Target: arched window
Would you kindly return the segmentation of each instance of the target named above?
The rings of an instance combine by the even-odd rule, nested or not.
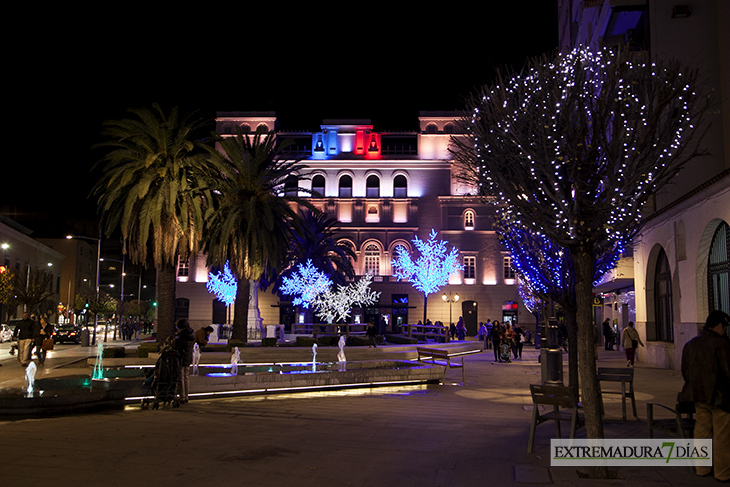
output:
[[[325,197],[325,179],[323,175],[315,175],[312,179],[312,197]]]
[[[293,177],[286,180],[284,185],[284,189],[285,195],[290,197],[294,197],[298,196],[298,178]]]
[[[438,127],[436,124],[432,123],[431,123],[427,125],[425,132],[428,134],[434,134],[438,132]]]
[[[365,249],[364,270],[365,274],[371,273],[374,277],[380,275],[380,250],[378,246],[372,243],[367,245]]]
[[[249,124],[245,123],[240,126],[241,131],[243,134],[247,134],[251,132],[251,128]]]
[[[380,196],[380,180],[378,176],[374,175],[369,175],[366,181],[366,197],[371,198],[376,198]]]
[[[657,258],[655,278],[654,277],[655,319],[655,339],[658,341],[673,342],[673,313],[671,273],[669,263],[664,249],[661,249]]]
[[[472,230],[474,229],[475,217],[475,212],[472,210],[466,210],[464,213],[464,229],[467,230]]]
[[[407,198],[407,180],[404,175],[400,174],[395,177],[393,181],[393,196],[397,198]]]
[[[708,264],[708,287],[709,311],[720,310],[730,314],[730,226],[723,221],[716,230],[711,243]]]
[[[352,180],[351,176],[347,175],[342,175],[339,180],[339,197],[352,197]]]
[[[455,129],[454,124],[450,123],[446,123],[448,124],[445,124],[444,129],[443,128],[444,133],[451,134],[455,133]]]

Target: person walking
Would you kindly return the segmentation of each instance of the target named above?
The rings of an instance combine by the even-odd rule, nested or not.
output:
[[[459,341],[463,341],[465,340],[466,332],[466,328],[464,323],[462,317],[459,317],[456,327],[458,338]]]
[[[644,346],[643,342],[642,342],[638,332],[634,327],[633,321],[629,321],[628,326],[623,330],[621,342],[621,346],[624,348],[627,361],[627,367],[633,367],[635,360],[635,352],[639,345]]]
[[[195,336],[194,332],[186,319],[179,319],[176,324],[176,330],[174,342],[175,349],[180,353],[181,369],[181,382],[180,403],[187,403],[189,398],[189,379],[190,369],[193,359],[192,355],[193,351],[193,344],[195,340]]]
[[[602,323],[603,328],[604,344],[604,350],[613,350],[612,338],[613,334],[612,328],[610,324],[610,320],[608,318]]]
[[[492,347],[491,340],[491,332],[493,327],[492,323],[490,319],[488,319],[485,325],[487,330],[487,335],[485,338],[485,348],[490,348]]]
[[[522,353],[524,345],[526,339],[521,327],[517,326],[515,329],[515,339],[516,351],[515,358],[522,359]]]
[[[24,367],[28,366],[31,360],[31,348],[33,345],[35,323],[30,317],[30,313],[24,311],[22,320],[17,323],[15,333],[14,331],[15,338],[18,342],[18,359],[22,366]]]
[[[41,316],[39,323],[36,323],[34,327],[34,339],[36,354],[39,360],[39,365],[43,366],[45,362],[47,354],[47,350],[44,346],[44,340],[50,339],[52,344],[53,326],[47,321],[46,317]]]
[[[480,324],[478,331],[478,335],[479,341],[483,343],[482,344],[483,349],[487,349],[487,330],[485,324],[481,321]]]
[[[373,322],[372,321],[367,324],[369,325],[368,326],[366,332],[366,336],[368,337],[369,343],[369,348],[373,348],[371,347],[377,348],[376,338],[377,336],[377,330]]]
[[[722,482],[730,482],[730,340],[727,335],[727,330],[730,323],[730,315],[716,309],[710,313],[700,334],[692,339],[684,346],[682,354],[681,371],[685,381],[681,394],[681,400],[695,402],[695,420],[694,439],[712,439],[712,449],[713,453],[712,466],[696,466],[697,476],[708,476],[714,472],[714,478]]]
[[[492,327],[491,334],[491,338],[494,354],[495,362],[501,362],[500,354],[501,328],[499,321],[495,320]]]

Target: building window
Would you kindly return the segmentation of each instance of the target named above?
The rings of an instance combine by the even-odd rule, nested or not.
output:
[[[325,180],[324,176],[320,175],[315,175],[312,179],[312,197],[325,197]]]
[[[472,210],[468,210],[464,212],[464,229],[467,230],[473,230],[474,228],[475,216],[475,212]]]
[[[365,251],[364,270],[365,274],[371,274],[374,276],[380,275],[380,250],[377,245],[373,244],[366,245]]]
[[[515,276],[514,268],[511,263],[511,256],[503,256],[503,276],[506,284],[514,284]]]
[[[339,180],[339,194],[338,192],[339,197],[345,197],[347,198],[352,197],[352,180],[351,176],[347,175],[342,175]]]
[[[464,274],[465,284],[475,284],[476,270],[476,256],[465,256],[463,260],[464,270]]]
[[[188,319],[189,315],[189,309],[190,303],[189,299],[185,298],[179,298],[175,300],[175,321],[182,319]]]
[[[427,125],[425,132],[428,134],[434,134],[438,133],[438,127],[436,124],[432,123],[431,123]]]
[[[298,197],[298,183],[299,183],[298,179],[294,177],[290,177],[285,181],[284,186],[284,192],[285,196],[290,197]]]
[[[407,198],[407,178],[403,175],[398,175],[394,178],[393,185],[393,196],[396,198]]]
[[[182,259],[180,256],[178,259],[177,273],[178,281],[182,282],[186,282],[189,277],[189,261]]]
[[[367,210],[366,221],[368,223],[379,223],[380,219],[379,218],[379,210],[378,205],[374,204],[373,205],[369,205]]]
[[[454,124],[450,123],[448,123],[444,125],[444,130],[443,128],[444,133],[448,134],[452,134],[455,133],[455,128]]]
[[[720,310],[730,314],[730,227],[727,223],[723,222],[718,227],[714,234],[710,249],[708,264],[708,285],[709,311]]]
[[[371,198],[378,198],[380,195],[380,180],[378,176],[374,175],[370,175],[366,181],[366,197]]]
[[[654,288],[655,308],[655,339],[658,341],[673,342],[673,313],[672,292],[671,273],[669,263],[664,249],[661,249],[657,259],[657,266],[655,276]]]

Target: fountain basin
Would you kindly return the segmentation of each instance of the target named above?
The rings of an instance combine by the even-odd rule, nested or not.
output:
[[[337,363],[312,363],[238,365],[238,375],[231,375],[231,365],[200,366],[198,375],[190,375],[190,397],[211,397],[222,395],[260,394],[337,388],[372,387],[413,384],[436,383],[443,381],[445,372],[442,366],[407,361],[389,360]],[[153,390],[143,384],[145,376],[143,368],[133,366],[126,368],[104,369],[104,379],[92,379],[87,375],[77,375],[38,379],[35,384],[35,393],[29,397],[23,389],[0,391],[0,415],[31,415],[91,409],[97,407],[122,406],[126,403],[138,401],[153,396]]]

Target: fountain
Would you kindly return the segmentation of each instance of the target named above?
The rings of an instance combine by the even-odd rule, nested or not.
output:
[[[103,365],[103,355],[104,349],[102,341],[98,339],[97,344],[96,360],[93,371],[92,379],[96,380],[100,380],[104,378]]]
[[[26,389],[26,393],[28,396],[32,396],[34,392],[35,377],[37,369],[35,362],[31,361],[27,367],[25,373],[25,378],[27,386]]]
[[[193,347],[193,354],[192,371],[192,375],[198,375],[199,373],[199,366],[201,355],[200,348],[198,343],[195,343]]]
[[[238,364],[240,361],[240,351],[238,347],[234,347],[234,352],[231,357],[231,375],[235,376],[236,375],[238,374]]]
[[[339,351],[337,357],[339,365],[339,371],[343,373],[346,369],[346,359],[344,351],[345,344],[346,340],[344,335],[341,335],[338,343],[339,347]]]

